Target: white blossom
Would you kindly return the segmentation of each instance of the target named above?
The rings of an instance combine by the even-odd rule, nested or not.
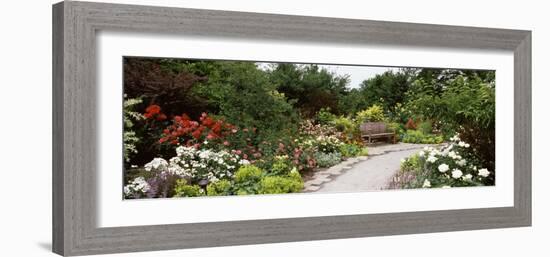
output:
[[[451,173],[452,177],[456,179],[461,178],[463,174],[463,172],[462,171],[458,169],[454,169]]]
[[[436,162],[438,158],[434,157],[436,156],[430,155],[427,159],[427,161],[431,163],[435,163]]]
[[[465,159],[462,159],[456,162],[456,164],[460,166],[465,166],[467,162]]]
[[[473,176],[471,174],[467,174],[463,176],[462,179],[465,180],[471,180]]]
[[[442,164],[438,166],[438,170],[443,173],[449,170],[449,166],[446,164]]]
[[[125,196],[130,196],[134,194],[143,194],[147,193],[150,189],[150,186],[143,177],[136,177],[136,178],[126,185],[123,189]]]
[[[427,179],[425,179],[422,187],[424,188],[428,188],[431,187],[431,184],[429,180]]]
[[[152,161],[144,165],[144,167],[146,171],[157,170],[161,170],[167,167],[168,163],[167,161],[161,158],[154,158]]]
[[[448,155],[450,157],[453,159],[458,160],[462,159],[462,158],[459,154],[454,151],[450,151]]]
[[[242,165],[247,165],[251,163],[248,161],[249,160],[244,159],[243,159],[239,161],[239,164]]]
[[[478,175],[484,177],[488,177],[490,175],[490,171],[489,173],[488,169],[484,168],[478,170]]]
[[[241,165],[249,164],[249,162],[245,160],[240,161],[236,154],[229,153],[224,150],[220,151],[216,151],[209,149],[197,149],[194,147],[180,146],[176,148],[177,156],[172,158],[167,162],[166,160],[159,158],[155,158],[149,163],[145,165],[145,169],[149,171],[160,172],[165,172],[169,174],[181,176],[190,177],[197,179],[208,179],[213,182],[223,177],[223,178],[232,177],[235,170],[237,168]]]

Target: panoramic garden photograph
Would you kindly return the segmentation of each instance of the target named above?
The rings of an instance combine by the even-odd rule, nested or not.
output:
[[[456,187],[495,186],[495,70],[478,70],[365,66],[162,58],[123,57],[123,156],[124,168],[122,193],[125,199],[253,195],[260,194],[362,192],[380,190],[454,188]]]

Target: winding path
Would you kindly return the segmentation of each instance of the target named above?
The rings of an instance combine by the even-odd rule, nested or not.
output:
[[[330,192],[355,192],[379,190],[384,189],[395,173],[399,169],[401,159],[408,157],[417,152],[426,145],[412,144],[406,144],[401,143],[393,145],[385,145],[377,147],[373,147],[369,148],[369,155],[368,159],[357,160],[352,163],[344,164],[347,166],[340,173],[330,177],[321,184],[318,185],[318,189],[313,192],[325,193]]]

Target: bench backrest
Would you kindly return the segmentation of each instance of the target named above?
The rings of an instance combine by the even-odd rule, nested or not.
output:
[[[386,124],[383,122],[368,122],[361,124],[360,127],[361,134],[366,135],[374,134],[383,133],[387,132]]]

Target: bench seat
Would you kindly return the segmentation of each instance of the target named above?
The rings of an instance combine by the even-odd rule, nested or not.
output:
[[[372,139],[377,138],[387,138],[390,140],[394,143],[396,143],[396,136],[395,132],[392,131],[388,131],[385,123],[383,122],[368,122],[360,125],[361,136],[366,142],[368,144],[372,143]]]

